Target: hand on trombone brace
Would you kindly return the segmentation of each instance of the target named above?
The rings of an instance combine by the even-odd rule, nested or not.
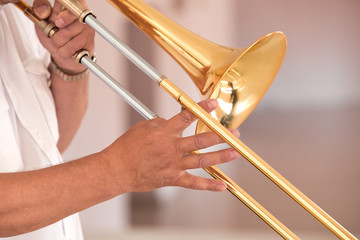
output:
[[[42,151],[38,144],[27,144],[29,139],[18,136],[25,147],[21,155],[31,163],[31,167],[15,168],[7,167],[6,163],[15,160],[6,158],[8,146],[12,146],[10,141],[0,141],[4,145],[0,146],[0,237],[16,236],[29,233],[20,237],[37,240],[54,238],[61,239],[64,234],[71,234],[72,230],[67,227],[72,218],[68,216],[124,193],[130,192],[147,191],[166,186],[176,186],[200,190],[221,191],[227,190],[224,181],[199,177],[187,173],[188,169],[208,167],[236,159],[240,155],[232,149],[226,149],[215,152],[200,154],[190,153],[196,150],[209,147],[224,141],[217,134],[210,132],[184,137],[180,133],[197,118],[186,109],[168,120],[156,117],[151,120],[138,123],[103,151],[72,161],[64,163],[61,159],[59,152],[65,150],[79,126],[87,105],[88,75],[84,66],[74,60],[73,55],[82,48],[89,51],[85,59],[93,54],[94,46],[94,31],[87,26],[80,23],[66,10],[62,9],[58,3],[51,9],[40,10],[40,4],[48,1],[35,0],[36,5],[35,12],[39,11],[38,21],[48,17],[60,29],[53,31],[51,39],[40,29],[36,30],[40,41],[49,52],[56,65],[50,76],[52,82],[50,88],[53,98],[59,127],[60,137],[55,155],[57,159],[45,159],[50,162],[59,161],[48,166],[41,161]],[[209,113],[217,106],[216,100],[205,100],[199,104]],[[33,102],[24,97],[20,99],[12,99],[34,110]],[[10,6],[5,6],[0,14],[12,14],[16,12]],[[7,57],[8,65],[12,64],[12,57],[17,58],[16,54],[5,55],[2,51],[0,58]],[[50,93],[48,88],[40,89],[34,88],[35,93],[46,95]],[[34,102],[38,105],[52,106],[52,99],[48,97],[47,102]],[[20,79],[13,71],[11,81],[21,81],[28,82],[28,79]],[[17,130],[24,134],[31,130],[20,124]],[[56,149],[56,137],[45,142]],[[56,120],[44,122],[45,128]],[[2,131],[1,140],[9,138]],[[1,74],[1,80],[7,81],[7,76]],[[18,116],[17,108],[13,108],[14,116]],[[4,90],[19,92],[21,89],[8,89]],[[9,101],[0,94],[0,100]],[[9,1],[0,1],[1,5],[5,5]],[[238,137],[239,133],[234,129],[233,133]],[[1,111],[1,117],[7,112]],[[4,34],[11,35],[11,31]],[[75,229],[77,223],[74,219]],[[24,161],[24,166],[29,163]],[[54,228],[61,232],[55,232]]]

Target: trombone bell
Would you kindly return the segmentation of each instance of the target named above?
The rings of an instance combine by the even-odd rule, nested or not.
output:
[[[219,106],[212,115],[223,125],[228,128],[236,128],[247,118],[263,97],[273,81],[280,67],[286,51],[286,38],[284,34],[280,32],[274,32],[262,37],[242,52],[238,56],[230,65],[226,67],[226,71],[221,75],[211,93],[210,98],[217,99]],[[200,121],[197,126],[197,132],[201,132],[206,131],[207,127]]]
[[[287,44],[285,35],[280,32],[275,32],[265,35],[250,46],[246,48],[231,48],[222,46],[202,38],[171,20],[140,0],[108,0],[126,16],[138,27],[152,39],[156,42],[176,60],[187,73],[198,88],[202,99],[212,98],[217,100],[219,104],[217,108],[211,115],[227,128],[236,128],[246,119],[263,97],[274,79],[279,69],[284,58]],[[199,121],[196,132],[202,132],[209,130],[203,123]]]

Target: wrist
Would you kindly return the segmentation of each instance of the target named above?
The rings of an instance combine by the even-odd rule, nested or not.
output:
[[[90,72],[87,68],[83,68],[78,71],[76,70],[66,70],[61,67],[60,68],[52,58],[49,66],[49,70],[51,74],[54,74],[61,79],[67,82],[74,82],[78,80],[82,79],[89,75],[89,71]],[[96,61],[96,57],[94,56],[91,57],[94,62]]]
[[[50,63],[49,68],[50,73],[53,74],[54,74],[61,79],[67,82],[74,82],[85,77],[89,74],[89,70],[87,69],[77,73],[71,72],[71,73],[61,68],[52,60]]]

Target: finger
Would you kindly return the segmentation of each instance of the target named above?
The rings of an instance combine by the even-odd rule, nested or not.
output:
[[[79,22],[78,21],[74,15],[69,11],[67,10],[63,10],[63,9],[62,5],[57,2],[56,2],[54,6],[54,12],[58,13],[56,15],[53,19],[52,19],[57,27],[62,28],[63,28],[75,22]]]
[[[190,169],[205,168],[210,167],[216,165],[232,161],[240,157],[240,155],[236,150],[232,149],[226,149],[218,151],[207,153],[203,153],[195,152],[191,154],[186,155],[181,163],[183,171],[184,170]]]
[[[89,41],[89,39],[91,39],[90,35],[86,37],[83,37],[86,35],[82,34],[79,34],[74,37],[68,42],[64,45],[58,49],[58,55],[62,57],[67,58],[71,57],[78,51],[82,49],[85,49],[90,50],[94,48],[94,43],[93,41]],[[88,33],[91,34],[93,33]]]
[[[54,4],[53,9],[53,13],[57,14],[56,15],[65,10],[65,7],[57,1],[55,1]]]
[[[216,99],[205,99],[207,100],[203,100],[198,103],[198,105],[206,111],[209,112],[213,111],[218,105],[218,103]]]
[[[182,152],[187,153],[201,149],[204,149],[224,142],[224,140],[217,134],[213,132],[204,132],[206,133],[202,133],[183,138],[177,139],[179,148]],[[237,137],[239,137],[239,132],[235,129],[233,129],[229,131]]]
[[[51,14],[51,11],[52,13],[50,2],[49,4],[48,0],[34,0],[33,5],[33,9],[35,13],[40,19],[44,19],[48,18]]]
[[[238,138],[240,137],[240,132],[236,129],[229,129],[229,130],[232,134]]]
[[[76,36],[83,32],[85,27],[84,26],[84,25],[78,22],[74,22],[68,26],[64,28],[59,29],[59,31],[52,37],[53,41],[54,47],[59,48],[63,47],[66,44]]]
[[[191,152],[196,150],[203,149],[210,147],[214,145],[219,144],[224,142],[221,137],[216,134],[212,132],[204,132],[206,133],[202,133],[195,135],[178,139],[178,145],[180,150],[185,153]]]
[[[204,178],[192,175],[187,172],[185,172],[178,180],[176,183],[176,186],[197,190],[221,191],[223,191],[227,189],[227,184],[219,180],[211,179]]]
[[[170,126],[176,133],[180,133],[187,128],[190,124],[196,120],[196,117],[188,110],[182,110],[181,112],[170,119],[169,118],[168,124],[170,124]],[[212,99],[208,99],[200,102],[199,105],[208,112],[210,112],[216,108],[218,104],[216,100]]]

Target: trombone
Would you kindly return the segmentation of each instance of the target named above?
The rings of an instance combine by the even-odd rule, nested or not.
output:
[[[136,25],[160,45],[180,64],[193,80],[203,96],[219,99],[219,107],[212,116],[206,112],[165,76],[156,71],[153,67],[122,42],[102,24],[98,21],[91,11],[75,0],[58,0],[61,4],[76,16],[80,22],[88,24],[92,28],[166,91],[178,102],[200,119],[196,131],[197,133],[210,130],[215,132],[226,142],[307,211],[340,239],[356,239],[355,237],[288,181],[237,138],[226,129],[236,127],[250,114],[267,90],[280,67],[286,50],[286,36],[280,32],[271,33],[259,39],[249,47],[232,49],[209,42],[195,35],[168,19],[140,0],[108,0]],[[228,190],[248,207],[284,239],[300,239],[215,166],[205,169],[210,175],[227,183]],[[85,66],[121,96],[146,119],[158,117],[128,92],[99,66],[91,60],[86,51],[81,51],[76,57],[77,61]],[[56,33],[55,27],[50,27],[36,18],[29,7],[22,0],[15,4],[33,21],[39,25],[49,37]]]

